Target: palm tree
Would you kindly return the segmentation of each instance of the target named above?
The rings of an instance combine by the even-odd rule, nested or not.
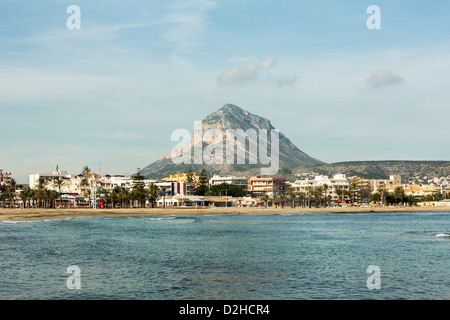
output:
[[[265,194],[261,196],[261,200],[264,201],[266,209],[268,208],[268,204],[270,197],[266,194]]]
[[[321,186],[317,186],[315,189],[315,197],[317,197],[319,201],[319,207],[321,207],[322,195],[323,191],[323,187]],[[316,205],[317,207],[317,202]]]
[[[310,209],[311,207],[311,196],[313,188],[310,184],[309,186],[306,187],[307,197],[307,201],[308,205],[307,205]]]
[[[35,195],[37,202],[39,209],[43,203],[43,201],[45,201],[46,196],[45,191],[45,187],[47,183],[47,182],[44,177],[39,177],[39,179],[37,181],[38,184],[37,184],[35,192]]]
[[[80,183],[80,186],[82,190],[81,190],[85,195],[86,191],[86,188],[89,184],[88,180],[85,178],[83,178]],[[83,191],[84,188],[84,193]]]
[[[56,200],[58,197],[58,192],[57,192],[54,190],[50,190],[46,189],[44,193],[45,193],[45,197],[47,201],[46,206],[48,208],[53,208],[57,207],[55,205]]]
[[[65,182],[61,179],[58,179],[54,181],[54,186],[58,188],[60,200],[60,206],[61,210],[63,208],[62,199],[61,187],[63,186]]]
[[[279,195],[273,195],[272,198],[272,202],[276,209],[277,207],[278,209],[279,202],[280,204],[280,199]]]
[[[29,203],[28,202],[33,196],[33,190],[28,187],[26,187],[22,190],[21,194],[21,198],[23,203],[23,208],[25,208],[29,207]]]
[[[325,197],[326,205],[329,206],[328,196],[328,192],[329,188],[328,184],[325,184],[321,187],[323,187],[324,197]]]
[[[14,178],[12,178],[8,181],[9,187],[10,185],[10,191],[9,195],[12,202],[12,206],[14,209],[15,205],[15,198],[17,182],[16,181]]]
[[[286,196],[284,194],[280,194],[279,196],[279,200],[281,204],[282,208],[284,208],[286,203]]]
[[[4,191],[2,192],[0,196],[0,200],[2,201],[2,207],[6,206],[5,205],[5,201],[8,199],[10,199],[11,193],[12,192],[8,189],[4,189]]]
[[[110,195],[111,196],[112,208],[116,207],[115,206],[115,202],[119,201],[120,197],[121,189],[121,187],[117,186],[115,186]]]
[[[380,193],[382,201],[382,205],[385,206],[386,206],[386,200],[389,195],[389,191],[387,191],[387,189],[383,187],[379,187],[381,188],[378,188],[378,192]]]
[[[298,195],[294,192],[290,194],[289,195],[289,200],[291,204],[291,208],[295,208],[295,205],[298,200]]]
[[[91,196],[91,189],[90,191],[89,189],[85,191],[85,196],[84,200],[86,200],[87,197],[88,207],[89,207],[90,200]]]
[[[149,186],[149,190],[148,194],[149,198],[149,202],[151,203],[153,209],[157,199],[159,187],[153,183],[152,182]]]

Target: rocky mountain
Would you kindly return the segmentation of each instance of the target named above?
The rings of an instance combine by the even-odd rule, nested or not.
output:
[[[183,143],[179,148],[185,150],[174,153],[179,156],[190,153],[189,157],[184,158],[184,163],[174,162],[172,150],[140,171],[145,177],[162,178],[175,173],[186,172],[191,170],[198,173],[204,168],[210,177],[215,174],[224,175],[236,175],[249,177],[255,175],[263,175],[261,169],[277,168],[271,175],[277,176],[291,173],[291,168],[302,167],[308,167],[325,164],[325,163],[308,155],[295,146],[282,132],[278,132],[278,149],[276,146],[275,128],[269,120],[244,110],[236,105],[226,104],[220,109],[206,117],[198,128],[203,136],[203,141],[195,137],[195,131],[192,135],[190,140]],[[229,128],[237,133],[240,128],[244,132],[252,132],[257,134],[256,140],[251,140],[258,144],[258,149],[252,149],[249,140],[246,144],[238,143],[237,139],[232,141],[234,151],[232,163],[227,162],[227,137],[226,132]],[[206,158],[199,162],[195,157],[199,150],[205,152],[212,146],[215,141],[223,141],[222,146],[210,152],[213,163],[207,163]],[[271,152],[277,148],[279,152],[279,162],[275,167]],[[238,161],[238,154],[245,154],[245,162]],[[208,132],[214,132],[220,134],[213,137],[205,135]],[[265,152],[261,158],[261,150]],[[261,138],[266,144],[261,144]],[[267,157],[263,158],[266,152]]]

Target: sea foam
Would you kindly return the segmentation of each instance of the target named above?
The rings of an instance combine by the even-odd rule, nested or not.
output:
[[[437,234],[436,237],[450,237],[450,234],[446,233],[439,233],[441,234]]]

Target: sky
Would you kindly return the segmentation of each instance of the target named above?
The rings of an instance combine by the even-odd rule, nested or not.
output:
[[[0,2],[0,169],[10,172],[19,183],[28,183],[28,174],[54,171],[56,166],[77,175],[86,164],[94,171],[104,174],[132,174],[171,150],[177,142],[170,141],[173,130],[184,128],[193,132],[194,123],[229,103],[266,118],[304,152],[327,163],[364,160],[450,160],[450,110],[449,106],[450,70],[450,1],[440,1],[381,1],[215,0],[121,1],[44,0],[40,1],[4,0]],[[372,5],[379,6],[379,17],[367,9]],[[368,27],[368,21],[380,24],[378,29]],[[74,4],[80,12],[69,10]]]

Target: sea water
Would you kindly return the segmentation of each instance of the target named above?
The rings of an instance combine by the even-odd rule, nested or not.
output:
[[[252,299],[279,300],[320,299],[450,299],[450,238],[435,235],[450,232],[450,212],[413,213],[361,213],[347,214],[325,213],[255,215],[251,214],[101,217],[79,217],[75,218],[0,222],[0,299],[120,299],[183,300]],[[369,266],[378,266],[378,287],[370,286],[373,275]],[[71,266],[79,267],[77,287],[69,286],[74,276]]]

